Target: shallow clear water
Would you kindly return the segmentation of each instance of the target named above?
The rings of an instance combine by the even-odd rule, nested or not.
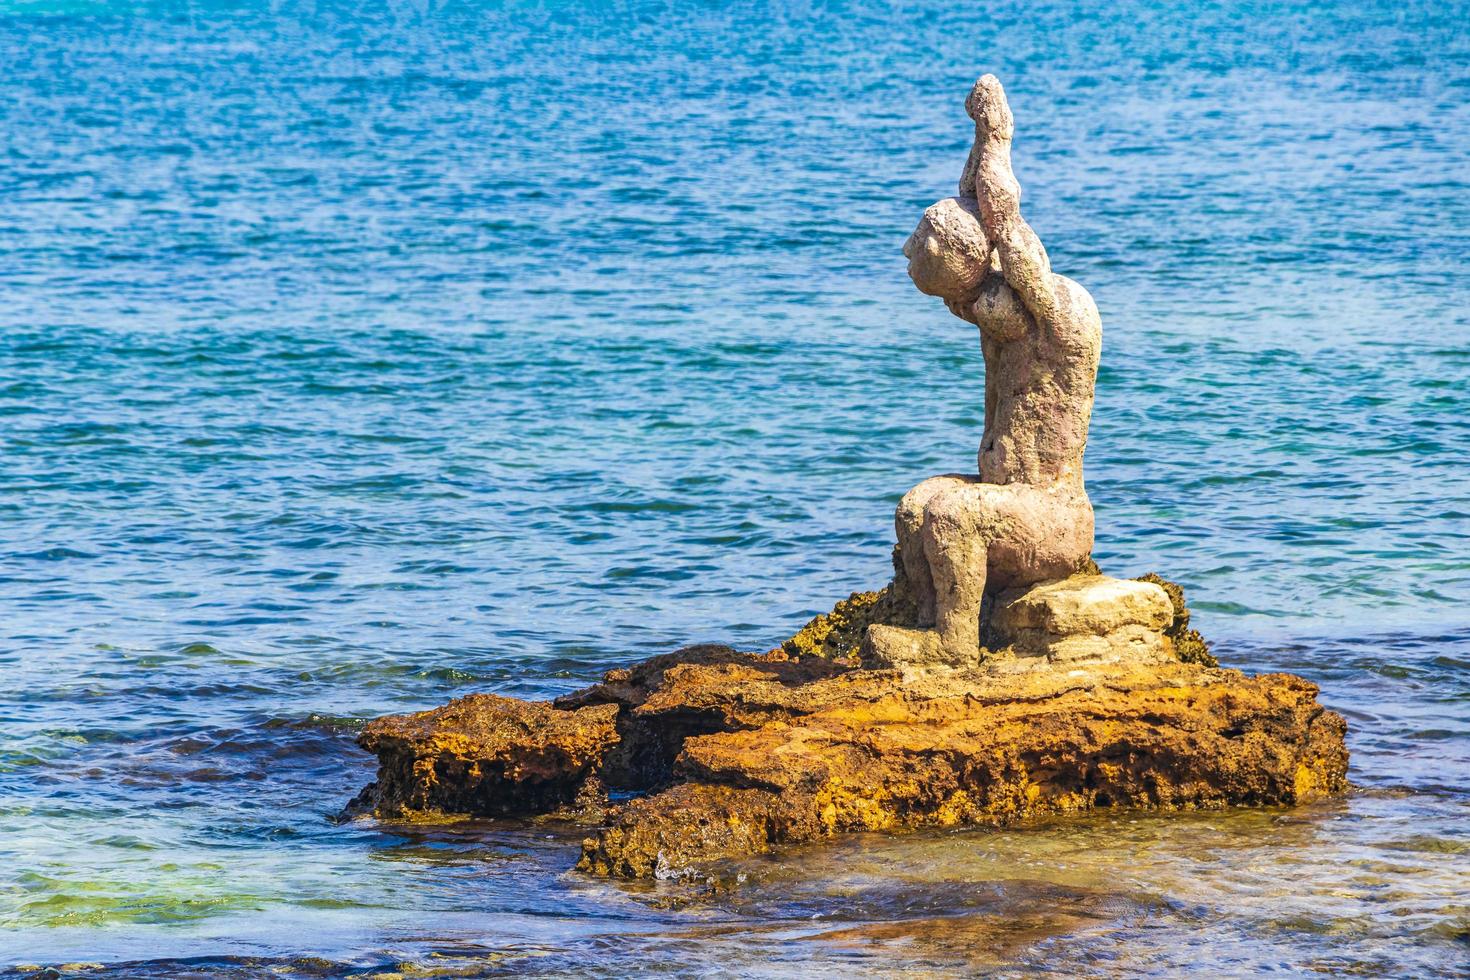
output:
[[[1455,974],[1470,961],[1470,71],[1464,10],[1380,3],[1307,13],[1281,5],[924,4],[721,9],[599,4],[481,8],[426,1],[361,11],[344,5],[9,3],[0,10],[0,579],[0,964],[97,961],[115,975],[335,975],[409,965],[468,974],[1053,972]],[[1355,790],[1346,800],[1300,810],[1173,817],[1115,814],[1014,830],[852,840],[747,867],[748,887],[723,895],[673,883],[625,887],[569,875],[577,834],[499,825],[401,833],[327,820],[372,773],[351,737],[361,719],[482,690],[542,698],[582,685],[608,666],[703,639],[763,649],[848,592],[886,579],[892,506],[921,477],[971,466],[980,424],[981,363],[975,335],[909,286],[898,249],[924,206],[951,191],[969,143],[962,96],[985,69],[1003,76],[1019,121],[1016,167],[1056,267],[1089,287],[1104,314],[1105,346],[1088,466],[1103,567],[1121,575],[1158,570],[1187,584],[1201,626],[1230,666],[1303,673],[1350,719]]]

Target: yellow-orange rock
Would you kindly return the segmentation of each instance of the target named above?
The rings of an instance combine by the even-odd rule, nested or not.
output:
[[[1255,676],[1179,663],[1121,672],[1037,670],[1009,660],[985,670],[943,673],[898,685],[893,672],[850,670],[801,688],[811,711],[790,718],[791,691],[757,667],[734,683],[701,668],[682,676],[684,689],[701,689],[703,702],[784,704],[766,723],[689,739],[674,763],[672,788],[633,801],[614,814],[609,825],[585,842],[579,869],[597,874],[640,877],[675,874],[716,861],[856,830],[883,831],[967,824],[1000,825],[1035,815],[1113,806],[1159,809],[1191,809],[1307,802],[1345,789],[1344,721],[1316,703],[1317,687],[1299,678],[1279,674]]]
[[[603,682],[547,705],[479,694],[421,714],[380,719],[366,728],[360,742],[381,757],[380,779],[356,800],[350,811],[394,818],[444,814],[576,816],[603,820],[584,844],[579,869],[596,874],[635,877],[676,875],[721,860],[858,830],[898,831],[929,826],[999,825],[1037,815],[1107,806],[1162,809],[1299,804],[1345,790],[1344,720],[1316,703],[1317,687],[1287,674],[1257,676],[1171,660],[1161,663],[1114,662],[1069,669],[1036,657],[994,654],[976,668],[898,672],[785,653],[741,654],[728,647],[703,645],[609,672]],[[620,806],[605,807],[603,787],[640,794]]]
[[[368,813],[387,818],[422,819],[446,815],[525,816],[597,805],[601,796],[600,772],[604,756],[618,741],[615,704],[601,704],[571,711],[558,710],[547,704],[482,694],[456,699],[443,707],[415,714],[383,717],[370,722],[359,736],[359,745],[379,756],[379,776],[348,805],[346,816]]]

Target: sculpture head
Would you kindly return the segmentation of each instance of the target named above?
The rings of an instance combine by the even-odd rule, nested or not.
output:
[[[918,226],[904,246],[903,253],[909,260],[909,274],[921,292],[956,302],[971,295],[990,269],[991,244],[982,226],[978,207],[974,199],[948,198],[933,205],[926,210]]]

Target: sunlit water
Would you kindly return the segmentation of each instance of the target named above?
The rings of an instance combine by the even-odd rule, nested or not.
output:
[[[548,6],[171,4],[145,8],[40,1],[6,4],[0,23],[0,578],[0,964],[104,961],[115,976],[324,975],[414,967],[482,974],[1053,972],[1457,974],[1470,964],[1470,194],[1470,35],[1464,9],[1381,3],[1304,14],[1280,5],[902,4],[879,13],[830,7]],[[578,835],[549,828],[443,827],[415,835],[327,820],[372,773],[352,734],[362,719],[479,690],[543,698],[584,684],[608,666],[704,639],[764,649],[843,594],[886,579],[892,506],[921,477],[973,465],[982,379],[976,335],[908,285],[899,248],[923,206],[952,190],[969,141],[962,96],[984,69],[1004,77],[1019,121],[1016,167],[1056,267],[1091,289],[1104,315],[1105,345],[1088,465],[1105,569],[1177,577],[1228,665],[1303,673],[1350,719],[1354,793],[1299,810],[1154,817],[1120,812],[999,832],[852,839],[745,867],[746,887],[714,895],[687,884],[617,885],[571,875]]]

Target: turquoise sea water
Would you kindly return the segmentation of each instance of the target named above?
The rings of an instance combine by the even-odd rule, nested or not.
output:
[[[1037,972],[1466,974],[1470,956],[1470,11],[1462,4],[990,4],[815,5],[118,4],[34,1],[0,5],[0,965],[109,963],[62,973],[116,976],[320,976],[445,968],[467,975]],[[983,374],[976,335],[908,284],[899,248],[925,205],[952,192],[969,143],[962,97],[987,69],[1006,82],[1018,120],[1015,166],[1055,267],[1090,288],[1105,318],[1103,362],[1087,463],[1102,566],[1119,575],[1156,570],[1187,584],[1199,623],[1228,666],[1301,672],[1350,720],[1355,790],[1346,800],[1298,810],[1173,817],[1112,814],[1015,830],[848,840],[751,867],[748,888],[714,896],[674,883],[628,887],[569,875],[578,835],[502,824],[399,832],[328,820],[373,772],[352,738],[361,720],[479,690],[545,698],[587,683],[607,667],[698,640],[767,648],[847,592],[886,580],[894,502],[922,477],[974,465]]]

